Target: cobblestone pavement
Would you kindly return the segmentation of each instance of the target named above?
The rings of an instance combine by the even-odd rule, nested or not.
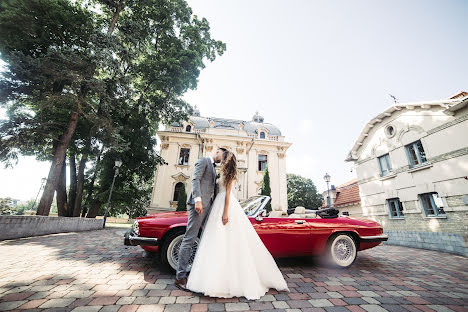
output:
[[[123,229],[109,228],[105,230],[59,234],[0,242],[0,310],[77,311],[250,311],[377,312],[385,311],[396,312],[425,312],[468,311],[468,258],[431,251],[392,246],[382,246],[359,253],[357,261],[351,268],[344,270],[330,268],[313,258],[278,259],[278,264],[289,285],[290,293],[279,293],[272,290],[259,300],[249,301],[244,298],[223,299],[200,296],[178,290],[173,285],[174,273],[159,264],[156,257],[147,256],[139,247],[123,247]]]

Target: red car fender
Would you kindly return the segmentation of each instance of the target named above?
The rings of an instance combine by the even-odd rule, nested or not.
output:
[[[177,223],[173,224],[168,227],[166,227],[164,231],[163,231],[161,235],[160,240],[167,234],[167,232],[171,231],[172,229],[179,228],[186,228],[187,224],[187,222],[182,222],[184,223]]]
[[[332,229],[331,233],[329,237],[326,241],[324,245],[323,244],[323,248],[324,250],[329,241],[332,236],[340,233],[347,234],[351,234],[356,243],[357,250],[360,250],[359,247],[360,244],[359,239],[360,236],[356,229],[348,228],[339,228],[335,229]]]

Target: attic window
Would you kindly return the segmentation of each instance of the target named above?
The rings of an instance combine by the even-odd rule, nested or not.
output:
[[[388,138],[392,138],[395,134],[396,132],[395,128],[391,125],[388,125],[385,129],[385,133]]]
[[[265,139],[265,132],[261,131],[263,132],[259,132],[261,133],[259,135],[260,139]]]
[[[185,131],[187,132],[191,132],[191,125],[187,125]]]

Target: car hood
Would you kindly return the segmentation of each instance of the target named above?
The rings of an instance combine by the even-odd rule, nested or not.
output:
[[[188,212],[186,211],[175,211],[171,212],[163,212],[150,214],[146,216],[137,219],[142,219],[161,218],[173,218],[188,217]]]

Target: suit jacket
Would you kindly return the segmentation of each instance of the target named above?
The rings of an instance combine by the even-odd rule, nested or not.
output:
[[[192,190],[186,204],[194,206],[195,204],[194,198],[201,197],[202,201],[202,207],[208,207],[211,203],[211,199],[213,198],[215,190],[216,172],[214,168],[210,158],[204,157],[197,160],[192,178]]]

